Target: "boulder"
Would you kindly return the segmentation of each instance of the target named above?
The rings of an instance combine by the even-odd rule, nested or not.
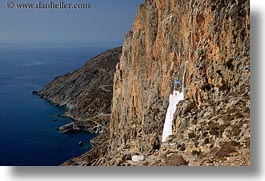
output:
[[[132,161],[136,162],[140,162],[145,160],[145,157],[140,155],[136,155],[132,156]]]
[[[166,158],[166,162],[168,166],[181,166],[188,165],[188,162],[181,156],[177,153],[171,153],[167,155]]]
[[[38,91],[32,91],[32,94],[35,95],[39,95]]]

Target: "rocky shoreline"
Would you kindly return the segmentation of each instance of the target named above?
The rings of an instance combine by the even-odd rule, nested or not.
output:
[[[116,66],[119,61],[122,49],[121,46],[104,52],[88,61],[88,63],[81,68],[73,72],[56,78],[47,85],[41,91],[33,91],[32,93],[39,96],[39,97],[48,101],[57,106],[66,106],[67,108],[66,112],[61,116],[71,118],[72,122],[66,125],[61,126],[58,130],[66,134],[81,132],[87,132],[99,135],[90,141],[93,146],[92,151],[98,144],[102,145],[103,140],[108,140],[109,134],[110,110],[113,93],[112,85],[114,73]]]

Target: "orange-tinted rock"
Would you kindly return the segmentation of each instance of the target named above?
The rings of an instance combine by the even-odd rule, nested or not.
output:
[[[157,166],[189,164],[191,166],[237,166],[250,164],[250,109],[249,105],[250,93],[250,1],[210,0],[206,1],[198,0],[145,0],[145,4],[141,5],[131,31],[127,33],[123,47],[122,55],[114,76],[112,112],[111,116],[109,148],[106,153],[95,161],[92,165],[132,165],[136,164],[123,159],[125,155],[146,155],[145,161],[137,164]],[[178,105],[173,124],[173,133],[165,144],[160,144],[156,141],[161,139],[162,132],[169,96],[173,87],[173,81],[177,79],[185,82],[185,100]],[[159,146],[159,151],[153,149],[155,144]],[[167,153],[176,153],[167,157]],[[185,71],[185,80],[182,79]]]
[[[248,120],[250,116],[249,109],[245,106],[249,100],[250,84],[250,60],[249,56],[250,42],[250,29],[249,0],[243,2],[222,0],[202,1],[198,0],[180,1],[171,0],[167,1],[161,0],[146,0],[144,4],[140,6],[133,28],[126,36],[122,56],[114,77],[114,92],[110,131],[111,155],[118,151],[126,145],[130,145],[130,150],[145,153],[152,149],[152,143],[156,133],[161,136],[165,114],[168,102],[168,97],[171,92],[174,78],[182,81],[186,61],[187,65],[185,80],[185,99],[195,104],[190,107],[185,102],[179,106],[177,112],[183,108],[187,110],[176,115],[174,126],[174,134],[178,141],[188,145],[183,154],[191,154],[193,150],[197,150],[192,146],[201,147],[201,155],[209,153],[213,148],[222,145],[222,135],[227,127],[231,126],[233,130],[239,133],[242,125],[238,124],[233,125],[231,121],[240,118]],[[242,97],[242,102],[230,108],[228,103],[237,97]],[[210,132],[207,137],[203,136],[204,131]],[[231,135],[225,139],[231,140],[235,135]],[[244,145],[248,136],[245,136],[246,140],[241,140]],[[187,133],[188,140],[184,138]],[[202,146],[207,144],[209,147]]]

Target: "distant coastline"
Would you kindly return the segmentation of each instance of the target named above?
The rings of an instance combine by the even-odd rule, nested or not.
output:
[[[57,77],[43,88],[41,91],[33,91],[33,94],[37,95],[41,98],[47,100],[57,106],[65,106],[69,108],[62,116],[70,118],[74,121],[70,123],[59,127],[58,130],[66,134],[69,134],[81,132],[85,132],[98,135],[95,139],[91,140],[91,145],[96,146],[104,140],[108,140],[111,105],[113,93],[113,87],[112,87],[115,69],[121,55],[122,48],[118,47],[104,52],[89,60],[88,63],[81,68],[65,75]],[[107,143],[102,144],[107,146]]]

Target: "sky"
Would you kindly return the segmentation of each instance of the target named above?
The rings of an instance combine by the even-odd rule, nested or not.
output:
[[[42,10],[16,9],[14,8],[10,10],[6,7],[7,0],[3,1],[0,1],[0,43],[14,43],[18,42],[22,43],[41,42],[53,43],[82,42],[86,43],[111,42],[117,42],[122,43],[126,32],[131,29],[134,20],[137,12],[138,6],[145,0],[64,0],[65,3],[88,3],[91,5],[90,9],[66,10]],[[41,0],[37,1],[29,0],[13,0],[13,2],[26,3],[39,2],[46,3],[51,1],[55,3],[62,1],[63,0]]]

